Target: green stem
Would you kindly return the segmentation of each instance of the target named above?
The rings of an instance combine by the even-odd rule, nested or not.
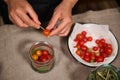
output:
[[[105,80],[107,80],[107,77],[108,79],[110,69],[108,69],[106,79]]]
[[[98,75],[105,80],[105,77],[99,72],[97,72]]]

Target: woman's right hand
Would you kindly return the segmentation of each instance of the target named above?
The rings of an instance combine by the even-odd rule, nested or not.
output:
[[[39,27],[40,29],[40,24],[41,24],[39,20],[38,21],[38,16],[37,15],[30,4],[26,1],[28,0],[5,0],[6,4],[8,5],[9,19],[16,25],[20,27],[29,27],[30,26],[38,29]]]

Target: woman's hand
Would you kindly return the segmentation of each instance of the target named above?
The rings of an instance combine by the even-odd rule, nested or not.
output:
[[[8,7],[9,17],[11,21],[15,24],[20,27],[27,27],[31,26],[32,27],[39,28],[39,27],[41,23],[39,22],[37,14],[35,13],[32,7],[27,1],[28,0],[5,0],[6,4],[7,2]]]
[[[73,21],[72,20],[72,12],[71,12],[73,7],[77,1],[78,0],[64,0],[55,8],[54,13],[51,20],[50,21],[50,22],[47,27],[47,29],[52,30],[49,36],[57,35],[60,36],[67,36],[72,26]],[[60,20],[60,24],[56,27],[58,28],[54,28],[54,27],[58,20]]]

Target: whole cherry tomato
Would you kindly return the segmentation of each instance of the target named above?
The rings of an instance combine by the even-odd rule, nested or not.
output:
[[[47,29],[45,29],[44,31],[43,29],[43,33],[46,37],[47,36],[49,35],[51,31]]]
[[[37,54],[33,54],[32,57],[33,60],[36,61],[37,61],[39,57],[38,56]]]
[[[76,52],[77,55],[80,55],[81,54],[81,50],[79,49],[77,49]]]
[[[46,54],[46,58],[49,60],[50,60],[52,56],[49,54],[47,56]]]
[[[37,50],[36,53],[36,55],[41,56],[42,55],[42,51],[41,50]]]
[[[39,59],[40,62],[44,62],[48,60],[46,57],[47,56],[41,56]]]
[[[42,54],[44,55],[48,55],[49,53],[49,51],[47,50],[43,50]]]
[[[92,54],[88,52],[85,52],[84,55],[86,56],[90,56]]]

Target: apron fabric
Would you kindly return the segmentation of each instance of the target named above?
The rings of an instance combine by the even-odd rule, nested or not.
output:
[[[40,21],[43,22],[47,22],[49,19],[50,21],[50,19],[52,16],[53,12],[55,8],[61,1],[62,0],[27,0],[31,5],[37,14],[39,18]],[[0,0],[0,12],[3,18],[4,23],[7,24],[11,24],[11,22],[8,17],[8,11],[7,6],[3,0]]]

